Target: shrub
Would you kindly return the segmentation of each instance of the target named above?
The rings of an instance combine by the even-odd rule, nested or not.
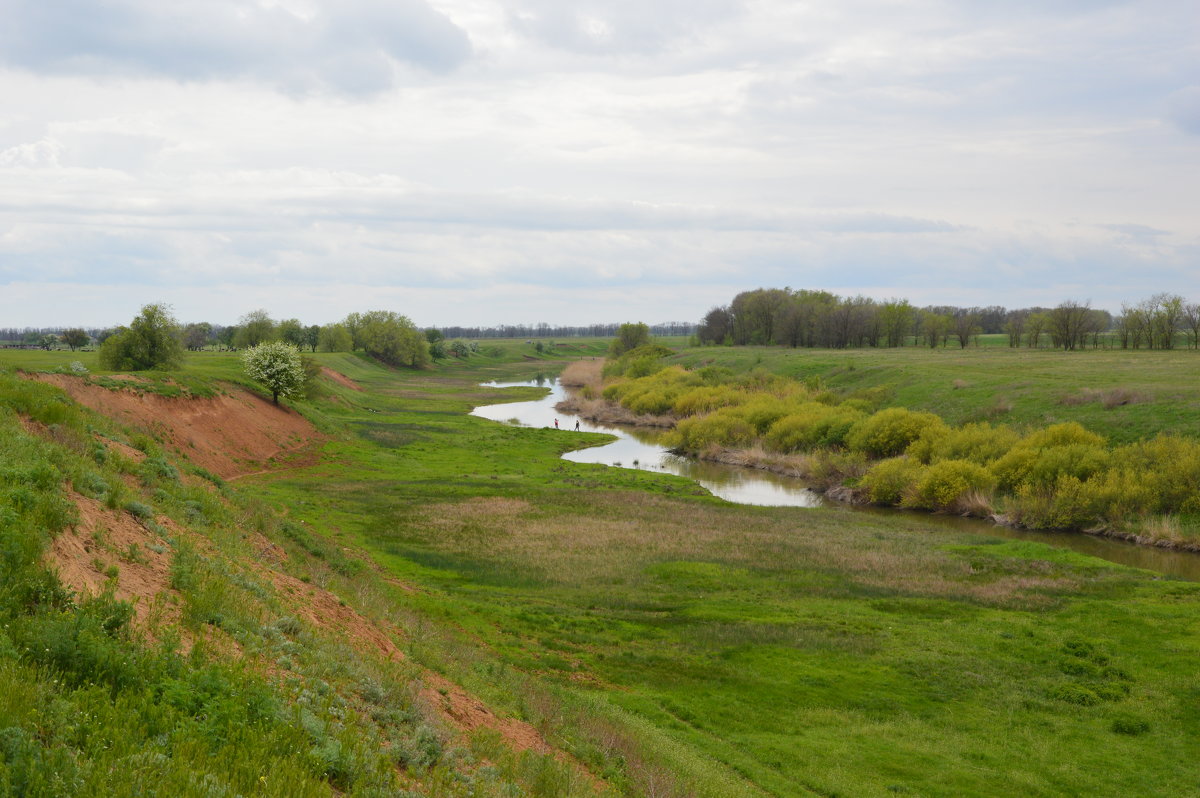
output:
[[[991,469],[1003,488],[1011,490],[1022,486],[1051,487],[1061,476],[1071,476],[1082,480],[1106,469],[1110,461],[1110,453],[1098,444],[1068,444],[1044,447],[1030,447],[1023,442],[993,463]]]
[[[744,403],[750,397],[747,393],[732,386],[724,385],[715,386],[705,385],[682,392],[676,399],[671,408],[672,413],[680,417],[694,416],[713,411],[722,407],[735,406]]]
[[[777,452],[790,452],[821,447],[843,446],[849,432],[864,416],[863,412],[852,407],[827,405],[816,402],[807,402],[792,409],[790,414],[778,420],[766,434],[765,441],[768,447]]]
[[[1101,699],[1092,689],[1076,684],[1066,684],[1055,687],[1050,693],[1051,697],[1065,702],[1082,706],[1093,706],[1100,703]]]
[[[899,455],[914,441],[929,429],[946,425],[939,417],[932,413],[911,411],[903,408],[888,408],[872,415],[855,424],[846,437],[847,447],[877,457],[887,457]]]
[[[1115,733],[1134,736],[1144,734],[1150,730],[1150,725],[1147,720],[1126,714],[1122,714],[1114,718],[1111,725],[1111,730]]]
[[[898,505],[915,484],[924,470],[921,464],[907,457],[902,456],[881,461],[872,466],[859,483],[859,488],[872,503],[884,505]]]
[[[681,420],[668,440],[674,445],[688,452],[698,453],[713,446],[736,447],[749,445],[754,439],[754,429],[748,422],[734,414],[730,408],[701,417],[695,417]]]
[[[995,478],[986,468],[966,460],[944,460],[929,466],[921,475],[904,502],[908,506],[941,511],[951,510],[970,493],[988,494],[995,488]]]
[[[926,464],[940,460],[966,460],[983,465],[995,460],[1009,452],[1020,441],[1020,436],[1008,426],[994,427],[985,422],[968,424],[958,429],[933,426],[924,431],[921,436],[909,446],[906,453]]]

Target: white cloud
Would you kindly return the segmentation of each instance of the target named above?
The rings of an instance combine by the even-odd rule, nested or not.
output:
[[[694,318],[746,287],[784,285],[964,304],[1054,304],[1066,295],[1091,296],[1097,304],[1161,290],[1191,292],[1200,234],[1192,199],[1197,182],[1194,8],[1176,1],[986,3],[963,0],[785,2],[774,0],[645,3],[531,0],[400,0],[162,3],[0,0],[8,25],[0,33],[0,92],[0,325],[34,323],[72,306],[98,324],[125,319],[125,305],[170,297],[194,316],[229,322],[253,306],[320,321],[385,300],[427,324],[577,319],[584,299],[600,320]]]
[[[395,66],[406,63],[439,73],[455,68],[470,56],[470,43],[464,32],[422,0],[325,0],[306,9],[242,0],[206,0],[202,3],[164,3],[151,0],[115,0],[99,4],[82,0],[6,0],[0,7],[6,23],[0,30],[0,57],[11,66],[48,73],[149,76],[162,76],[183,80],[247,78],[302,91],[326,87],[352,94],[373,93],[393,86]]]

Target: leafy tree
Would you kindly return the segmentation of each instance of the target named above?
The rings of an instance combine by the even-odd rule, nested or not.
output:
[[[73,328],[64,331],[61,336],[61,341],[67,345],[72,352],[78,348],[86,345],[90,339],[89,335],[83,330],[79,328]]]
[[[269,316],[266,310],[260,309],[248,313],[240,318],[238,328],[234,338],[234,345],[240,348],[248,348],[272,340],[276,337],[276,324]]]
[[[311,352],[315,353],[319,344],[321,328],[320,325],[312,325],[305,328],[303,341],[305,345],[309,346]]]
[[[188,324],[184,329],[183,334],[184,345],[189,349],[193,351],[203,349],[209,343],[212,338],[212,325],[206,322]]]
[[[617,336],[610,345],[609,352],[610,357],[617,357],[628,351],[650,343],[650,334],[648,325],[640,323],[623,323],[618,330]]]
[[[216,335],[217,342],[226,349],[234,349],[238,331],[237,325],[223,327]]]
[[[467,344],[461,340],[455,340],[450,343],[448,347],[449,353],[455,357],[461,359],[469,357],[471,351]]]
[[[353,348],[353,340],[349,331],[342,324],[333,324],[320,327],[318,345],[323,352],[350,352]]]
[[[245,371],[248,376],[266,387],[272,394],[272,401],[277,405],[280,396],[288,397],[300,391],[304,386],[306,379],[305,370],[298,347],[283,341],[272,341],[259,344],[244,352],[242,356]]]
[[[430,358],[429,346],[425,337],[406,316],[390,311],[379,311],[364,312],[360,317],[361,324],[358,334],[362,347],[367,353],[387,364],[420,367],[428,365]]]
[[[104,341],[99,350],[99,360],[103,368],[116,371],[134,371],[152,369],[167,369],[177,367],[183,360],[183,348],[179,326],[166,304],[146,304],[128,327],[123,327]]]
[[[355,351],[363,347],[363,343],[361,339],[360,333],[364,323],[364,315],[360,313],[355,312],[347,315],[342,325],[351,337],[351,347],[349,351]]]
[[[438,328],[427,328],[424,333],[429,344],[434,344],[443,341],[445,337],[443,333]]]
[[[447,357],[447,349],[443,340],[439,340],[428,344],[429,353],[431,358],[435,360],[443,359]],[[539,341],[539,348],[541,345]]]
[[[293,318],[281,321],[276,328],[275,334],[278,339],[291,344],[298,349],[302,348],[305,344],[305,329],[298,319]]]

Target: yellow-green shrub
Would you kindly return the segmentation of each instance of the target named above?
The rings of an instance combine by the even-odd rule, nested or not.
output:
[[[872,415],[855,424],[846,437],[846,443],[849,448],[877,457],[885,457],[899,455],[914,441],[929,429],[946,425],[939,417],[932,413],[911,411],[903,408],[888,408]]]
[[[891,505],[899,504],[903,498],[917,482],[925,469],[921,464],[905,456],[901,456],[880,461],[870,468],[860,481],[858,487],[871,502],[876,504]]]
[[[922,472],[912,489],[903,497],[905,506],[942,511],[952,509],[970,493],[990,494],[995,488],[995,477],[983,466],[967,460],[945,460],[934,463]]]
[[[746,421],[735,414],[733,409],[724,409],[705,416],[688,418],[680,421],[668,440],[668,444],[693,453],[701,452],[712,446],[731,447],[741,447],[750,445],[754,441],[755,435],[754,428]]]
[[[1161,435],[1153,439],[1121,447],[1113,452],[1113,462],[1140,472],[1143,483],[1154,493],[1157,509],[1162,512],[1200,513],[1200,442],[1168,435]]]
[[[843,406],[831,406],[815,402],[808,402],[794,408],[792,412],[775,422],[765,436],[765,444],[772,450],[785,453],[822,447],[842,446],[851,428],[864,417],[863,411]]]
[[[744,391],[729,385],[703,386],[683,391],[676,399],[672,407],[672,412],[679,417],[685,417],[703,414],[724,407],[735,406],[745,403],[751,396]]]
[[[771,395],[760,395],[730,411],[742,418],[753,427],[757,435],[763,435],[778,420],[788,414],[795,405]]]
[[[947,460],[967,460],[980,464],[986,464],[1001,457],[1010,451],[1020,440],[1018,433],[1006,426],[993,426],[985,422],[968,424],[958,429],[934,426],[925,430],[920,437],[909,446],[907,454],[925,463]]]
[[[1052,485],[1062,476],[1067,475],[1084,480],[1107,469],[1111,459],[1111,453],[1101,446],[1092,444],[1074,444],[1035,448],[1026,447],[1023,442],[992,464],[991,469],[1002,488],[1010,491],[1022,486],[1047,487]]]

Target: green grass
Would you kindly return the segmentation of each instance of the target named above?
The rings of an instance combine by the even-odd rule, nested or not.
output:
[[[1197,788],[1192,760],[1200,732],[1194,665],[1200,633],[1200,585],[1165,580],[1043,545],[989,538],[925,523],[911,515],[869,516],[842,511],[733,506],[709,497],[684,478],[560,461],[559,453],[603,436],[509,427],[466,415],[472,406],[537,392],[477,387],[478,381],[551,373],[561,364],[528,356],[524,342],[505,342],[492,354],[418,373],[385,369],[352,355],[317,355],[366,390],[329,385],[326,398],[296,405],[332,437],[320,464],[238,481],[239,522],[212,521],[212,535],[237,549],[236,528],[261,529],[294,552],[296,566],[405,628],[403,648],[412,661],[444,672],[501,710],[524,718],[627,794],[888,796],[1192,794]],[[1030,404],[1076,388],[1134,383],[1158,393],[1186,361],[1176,352],[1159,375],[1152,354],[1136,368],[1083,360],[1102,353],[943,353],[822,353],[717,349],[685,351],[686,359],[728,358],[735,368],[759,366],[820,379],[847,392],[884,386],[922,408],[950,396],[947,412],[978,413],[992,395],[960,396],[954,378],[998,387],[1028,381]],[[198,564],[181,556],[180,573],[198,573],[189,598],[193,619],[221,617],[252,646],[281,646],[248,611],[202,589],[236,565]],[[525,762],[481,736],[465,754],[498,763],[512,783],[541,784],[541,795],[568,795],[570,778],[543,760]],[[295,652],[310,674],[334,686],[365,677],[354,658],[329,647]],[[237,380],[235,356],[204,353],[190,358],[184,372],[201,379]],[[307,754],[294,764],[299,777],[327,790],[338,746],[324,742],[305,748],[325,764],[318,774]],[[347,553],[361,549],[413,592],[387,588]],[[27,677],[62,697],[58,673],[18,660]],[[264,731],[246,758],[267,768],[273,739]],[[475,778],[476,794],[507,794],[452,757],[449,765]],[[65,421],[48,388],[32,414]],[[27,467],[62,456],[31,444]],[[395,735],[416,741],[419,719],[397,724]],[[1055,363],[1076,364],[1079,386],[1060,375]],[[358,723],[348,720],[341,745],[354,745]],[[169,477],[151,475],[171,507]],[[12,725],[33,732],[36,723],[27,713]],[[171,765],[182,775],[200,755]],[[363,725],[364,739],[390,727]],[[35,512],[53,516],[53,501]]]
[[[1000,782],[1028,795],[1172,793],[1194,789],[1185,759],[1200,730],[1190,718],[1190,667],[1176,653],[1193,647],[1200,590],[1191,584],[1157,582],[1135,572],[1036,545],[989,540],[931,527],[909,516],[865,517],[841,512],[733,507],[702,496],[676,478],[562,462],[554,457],[574,437],[546,430],[511,428],[460,415],[471,404],[495,401],[498,392],[470,384],[493,373],[462,367],[451,373],[359,375],[364,384],[387,395],[369,419],[345,416],[357,436],[338,445],[338,465],[256,482],[254,490],[338,539],[364,545],[399,578],[423,586],[406,607],[445,632],[414,642],[410,653],[554,731],[556,738],[586,761],[619,726],[640,753],[638,773],[617,773],[617,783],[640,784],[659,767],[699,794],[990,795]],[[556,698],[550,709],[517,693],[496,673],[531,675]],[[1103,665],[1070,654],[1078,640],[1093,646]],[[385,442],[376,424],[396,430]]]
[[[710,364],[728,367],[739,372],[757,368],[824,385],[847,395],[867,391],[883,392],[887,404],[935,412],[951,424],[988,421],[1040,427],[1063,421],[1076,421],[1118,444],[1151,437],[1162,430],[1200,438],[1200,353],[1190,350],[1159,351],[1093,350],[1070,352],[989,347],[960,349],[803,350],[774,347],[718,347],[688,348],[670,360],[691,367]],[[1123,388],[1132,394],[1133,403],[1106,408],[1102,393]],[[1088,399],[1088,388],[1101,394]]]

